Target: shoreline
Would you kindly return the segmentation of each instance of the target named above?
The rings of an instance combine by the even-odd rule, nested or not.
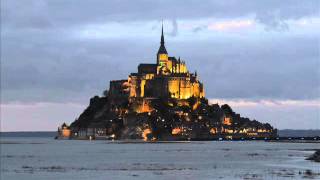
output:
[[[203,141],[261,141],[268,142],[289,143],[320,143],[320,137],[286,137],[266,138],[262,138],[264,137],[258,138],[253,137],[247,138],[225,138],[221,137],[217,138],[177,138],[169,139],[153,140],[133,139],[118,139],[106,138],[98,137],[100,138],[78,137],[69,137],[71,138],[57,136],[53,139],[60,140],[95,140],[102,141],[100,140],[116,141],[120,141],[141,142],[148,142],[153,143],[160,142],[158,143],[165,142],[182,142]]]
[[[145,141],[141,139],[113,139],[115,140],[109,139],[91,139],[93,140],[87,139],[80,139],[73,138],[69,139],[55,139],[58,140],[65,140],[88,141],[105,141],[109,143],[116,143],[120,144],[131,143],[141,144],[148,143],[183,143],[202,142],[210,142],[208,141],[217,142],[256,142],[283,143],[311,143],[315,144],[320,143],[320,139],[314,140],[273,140],[255,139],[251,139],[231,140],[226,139],[218,140],[214,139],[206,140],[191,140],[163,140],[149,141]]]

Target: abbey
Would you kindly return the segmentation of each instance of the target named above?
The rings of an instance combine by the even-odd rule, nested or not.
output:
[[[110,96],[128,96],[130,102],[140,102],[140,105],[136,103],[136,108],[137,112],[142,112],[151,111],[151,109],[148,105],[150,101],[155,98],[172,98],[177,100],[181,104],[186,104],[186,100],[192,97],[197,99],[204,98],[205,94],[203,84],[198,80],[197,73],[190,73],[184,61],[179,58],[169,56],[165,46],[164,35],[162,26],[162,30],[160,46],[156,56],[156,64],[140,64],[138,67],[138,72],[130,74],[127,80],[110,81]]]
[[[217,104],[210,104],[205,97],[204,86],[199,80],[196,72],[190,73],[184,61],[179,58],[169,56],[165,46],[164,36],[162,27],[160,46],[153,64],[139,64],[137,73],[130,73],[127,79],[110,81],[109,89],[104,92],[102,97],[96,96],[90,99],[90,104],[76,120],[72,122],[70,126],[64,124],[58,128],[58,138],[77,139],[126,139],[161,140],[216,140],[222,138],[230,139],[251,138],[273,138],[277,136],[277,130],[267,123],[263,123],[243,117],[233,111],[227,104],[220,106]]]

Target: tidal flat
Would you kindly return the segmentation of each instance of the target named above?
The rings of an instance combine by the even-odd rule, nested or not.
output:
[[[2,137],[0,142],[1,154],[1,174],[0,179],[24,180],[61,179],[160,179],[166,180],[169,179],[320,179],[320,163],[306,160],[317,149],[319,149],[319,143],[284,143],[257,141],[203,141],[159,143],[131,143],[128,141],[92,141],[70,140],[55,140],[52,138],[39,138],[31,137],[27,138],[17,137]]]

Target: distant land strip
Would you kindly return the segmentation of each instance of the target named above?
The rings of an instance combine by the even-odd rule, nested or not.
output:
[[[0,137],[53,137],[57,136],[57,132],[55,131],[18,131],[16,132],[0,132]],[[278,133],[279,137],[320,137],[320,129],[304,130],[296,130],[288,129],[284,129],[282,130],[278,130]]]

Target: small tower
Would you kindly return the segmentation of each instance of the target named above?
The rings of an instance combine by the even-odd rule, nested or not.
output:
[[[168,54],[166,49],[165,46],[164,36],[163,31],[163,25],[162,23],[162,27],[161,40],[160,45],[157,55],[157,64],[161,63],[159,62],[162,61],[167,61],[168,59]]]
[[[162,73],[162,74],[166,74],[170,73],[172,67],[172,63],[169,62],[168,55],[167,51],[165,47],[164,37],[163,28],[163,23],[162,25],[161,40],[159,49],[157,55],[157,74]]]

